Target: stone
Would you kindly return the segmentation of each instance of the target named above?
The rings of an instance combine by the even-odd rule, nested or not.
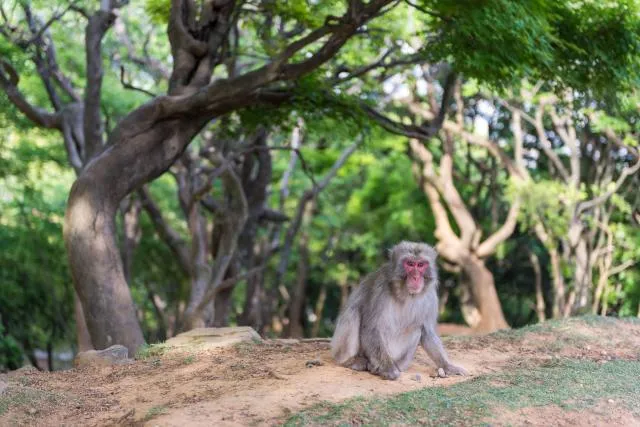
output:
[[[215,348],[231,346],[243,342],[252,342],[261,343],[262,340],[259,334],[250,327],[242,326],[240,327],[200,328],[194,329],[177,335],[167,340],[164,345],[174,347],[195,346],[209,348]]]
[[[306,366],[307,368],[311,368],[315,366],[322,366],[323,364],[323,362],[321,360],[317,359],[312,359],[314,360],[309,360],[306,362]]]
[[[0,380],[0,396],[7,390],[8,386],[9,385],[5,382]]]
[[[79,368],[90,366],[105,366],[130,363],[131,362],[128,356],[128,349],[121,345],[114,345],[102,350],[90,350],[78,353],[74,360],[74,367]]]
[[[437,373],[438,377],[442,378],[446,378],[447,376],[443,368],[438,368],[438,369]]]
[[[278,345],[292,345],[299,344],[300,340],[299,339],[291,338],[274,338],[276,339],[271,339],[267,342],[272,343]]]

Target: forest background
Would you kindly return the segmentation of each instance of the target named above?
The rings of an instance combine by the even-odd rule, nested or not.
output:
[[[464,323],[480,333],[586,313],[640,317],[640,161],[638,156],[640,35],[639,1],[404,1],[156,0],[117,2],[7,0],[0,10],[0,369],[17,369],[25,358],[44,370],[66,367],[65,354],[121,342],[132,352],[196,326],[250,325],[264,336],[330,337],[340,308],[361,278],[385,261],[387,249],[402,239],[433,243],[440,254],[440,322]]]

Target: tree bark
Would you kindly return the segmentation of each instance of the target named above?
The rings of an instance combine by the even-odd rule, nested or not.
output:
[[[192,3],[179,1],[172,2],[168,31],[175,66],[170,83],[170,96],[160,96],[135,110],[121,120],[110,136],[109,147],[89,163],[72,187],[65,217],[64,236],[74,284],[79,295],[94,345],[99,349],[118,343],[126,346],[132,354],[145,342],[136,317],[133,302],[125,278],[116,242],[114,217],[119,203],[127,194],[164,173],[182,153],[195,136],[211,119],[243,107],[269,101],[287,99],[288,94],[268,90],[273,83],[294,80],[313,71],[331,59],[364,23],[378,15],[392,0],[373,0],[367,3],[351,2],[347,13],[336,23],[329,23],[296,40],[283,49],[270,63],[243,75],[209,84],[217,53],[227,31],[234,3],[230,2],[217,10],[211,2],[201,17],[204,22],[198,34],[207,40],[195,39],[196,35],[186,30],[189,15]],[[324,38],[325,40],[314,54],[298,62],[289,62],[302,48]],[[221,280],[227,265],[218,265],[214,272]],[[217,12],[219,19],[212,19]]]
[[[94,349],[91,338],[84,314],[82,304],[77,292],[74,288],[74,306],[77,338],[78,352],[82,352]]]
[[[174,162],[194,136],[199,132],[206,121],[194,119],[184,121],[169,120],[159,123],[146,131],[134,133],[129,125],[126,132],[115,130],[111,137],[115,139],[103,153],[87,166],[72,186],[65,217],[64,234],[74,285],[81,301],[93,345],[98,349],[103,349],[115,344],[125,345],[132,355],[145,342],[136,316],[132,299],[125,277],[115,236],[115,216],[120,202],[126,195],[146,182],[160,176]]]
[[[591,302],[592,274],[592,267],[590,261],[590,256],[588,246],[585,238],[581,237],[575,249],[575,261],[574,284],[576,295],[575,303],[572,308],[572,314],[580,313],[588,308]]]
[[[533,251],[529,251],[529,256],[532,267],[534,271],[535,288],[536,296],[536,311],[539,322],[543,322],[546,320],[544,295],[542,289],[542,280],[540,263],[537,255]]]
[[[291,301],[288,310],[288,316],[289,322],[285,330],[285,335],[294,338],[300,338],[304,336],[304,330],[302,322],[304,313],[304,307],[309,267],[308,238],[308,234],[303,232],[299,247],[299,256],[296,281]]]
[[[475,302],[480,315],[480,319],[476,326],[476,330],[484,332],[492,332],[501,329],[505,329],[509,327],[505,319],[495,286],[493,275],[486,267],[483,261],[471,256],[464,258],[460,264],[466,281],[469,285],[469,289]]]

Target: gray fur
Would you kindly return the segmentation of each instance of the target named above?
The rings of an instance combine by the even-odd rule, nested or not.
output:
[[[436,251],[428,244],[402,241],[390,250],[390,262],[384,264],[381,268],[365,277],[359,286],[351,293],[344,309],[338,318],[335,332],[331,343],[332,355],[340,365],[357,370],[367,370],[388,379],[397,379],[402,371],[406,370],[412,361],[418,344],[422,345],[438,368],[442,368],[449,374],[466,374],[465,370],[450,363],[435,329],[438,313]],[[419,258],[428,262],[429,266],[425,272],[425,285],[421,293],[410,295],[405,286],[406,275],[401,262],[408,257]]]

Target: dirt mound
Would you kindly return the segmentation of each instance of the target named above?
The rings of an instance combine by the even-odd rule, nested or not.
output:
[[[571,321],[482,336],[465,336],[446,339],[445,344],[453,360],[467,368],[471,377],[435,378],[435,369],[424,352],[420,349],[412,366],[396,381],[385,381],[367,373],[357,372],[338,367],[331,360],[328,342],[269,341],[262,343],[240,343],[228,348],[168,348],[160,346],[132,364],[106,367],[94,367],[51,373],[29,371],[0,378],[9,385],[0,396],[0,425],[64,425],[93,426],[97,425],[210,426],[272,425],[281,423],[290,414],[322,401],[337,402],[356,396],[386,395],[428,387],[444,387],[490,373],[544,362],[557,357],[594,360],[604,363],[610,360],[639,360],[640,324],[620,322],[590,324],[583,321]],[[522,416],[535,418],[534,413],[544,414],[537,407],[518,413],[505,412],[505,424]],[[572,425],[570,413],[562,413],[561,424]],[[616,417],[598,419],[596,414],[590,420],[598,424],[598,420],[616,423]],[[554,408],[547,408],[545,413],[554,413]]]

